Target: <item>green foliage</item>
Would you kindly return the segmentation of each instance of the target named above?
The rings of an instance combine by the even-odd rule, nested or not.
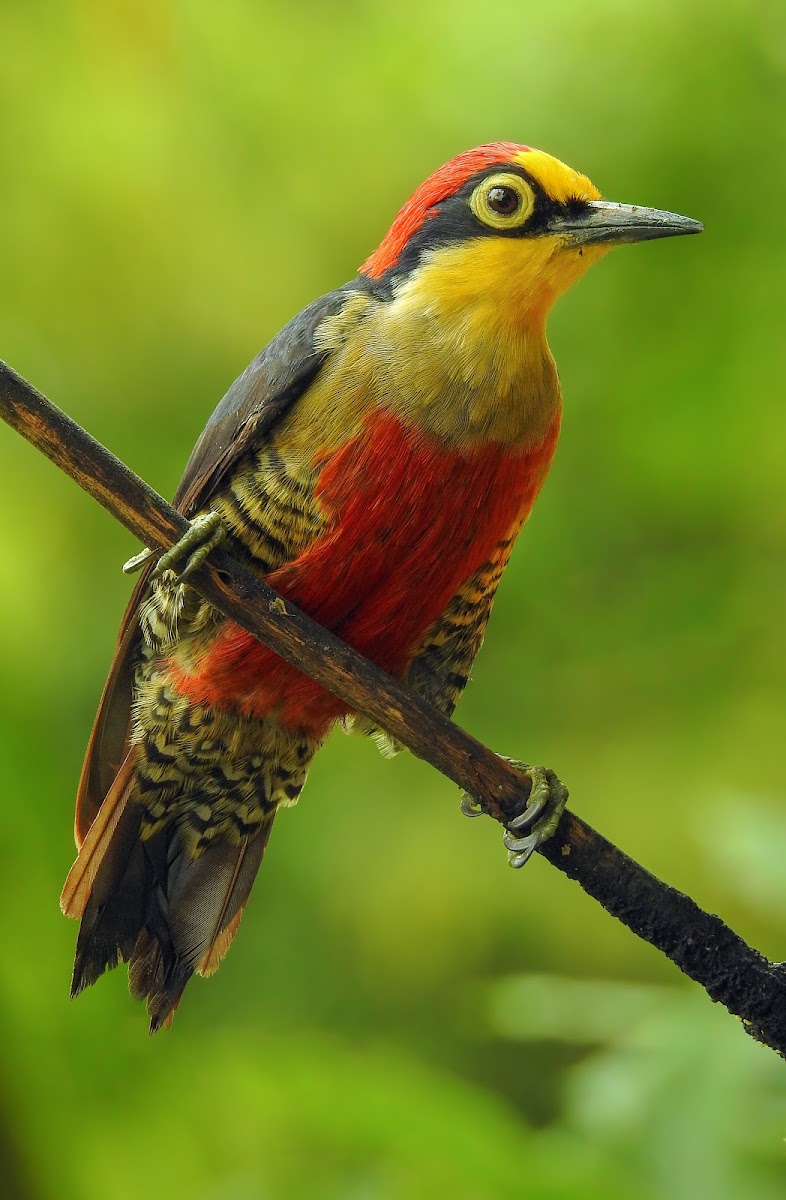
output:
[[[171,494],[197,432],[229,382],[291,313],[352,274],[417,182],[458,149],[498,137],[531,142],[584,170],[611,198],[669,208],[705,220],[703,238],[618,250],[558,306],[550,332],[567,396],[563,438],[553,473],[509,569],[460,722],[501,752],[551,764],[570,785],[575,808],[636,857],[722,915],[772,958],[784,956],[782,717],[786,671],[783,351],[785,26],[782,7],[762,1],[561,4],[400,2],[182,4],[169,0],[20,4],[0,7],[2,355],[166,494]],[[514,1197],[596,1200],[767,1200],[783,1193],[784,1087],[782,1065],[540,860],[519,876],[506,870],[497,827],[461,820],[454,788],[407,755],[385,763],[367,743],[337,735],[319,757],[300,809],[282,816],[238,941],[216,980],[191,985],[173,1031],[152,1041],[118,971],[71,1007],[65,998],[75,929],[57,914],[57,894],[71,859],[71,803],[82,754],[129,585],[118,567],[137,547],[104,513],[7,429],[0,432],[5,502],[0,545],[0,756],[3,802],[0,1120],[28,1197],[346,1200]]]

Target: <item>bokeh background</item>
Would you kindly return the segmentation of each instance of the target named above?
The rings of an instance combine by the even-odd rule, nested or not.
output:
[[[636,858],[727,920],[772,958],[786,958],[786,763],[783,712],[786,689],[786,421],[783,330],[786,26],[783,6],[747,0],[634,0],[311,2],[4,2],[1,8],[0,354],[164,493],[171,495],[196,434],[227,385],[286,318],[351,275],[421,178],[461,148],[498,138],[528,141],[586,171],[611,198],[669,208],[704,220],[705,236],[617,250],[560,303],[549,328],[566,395],[565,429],[554,469],[502,584],[488,639],[457,719],[500,752],[553,765],[570,785],[575,809]],[[771,1200],[786,1186],[786,1069],[721,1010],[542,861],[509,872],[495,824],[462,820],[453,786],[407,754],[386,763],[368,741],[336,735],[318,759],[300,808],[281,817],[239,938],[217,978],[191,984],[172,1031],[152,1039],[119,970],[72,1005],[66,1000],[75,928],[58,914],[59,889],[71,860],[72,793],[129,585],[118,568],[137,547],[118,525],[24,442],[2,427],[0,550],[0,923],[0,1134],[4,1196],[18,1200],[180,1200],[483,1200],[487,1197]]]

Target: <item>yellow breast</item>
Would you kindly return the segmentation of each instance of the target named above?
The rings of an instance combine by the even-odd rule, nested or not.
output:
[[[360,291],[350,296],[343,309],[318,329],[318,345],[330,352],[326,363],[309,390],[293,409],[284,438],[299,456],[313,456],[316,434],[319,448],[328,452],[358,431],[368,413],[379,405],[457,447],[494,443],[528,448],[542,442],[560,411],[561,395],[557,371],[546,341],[545,321],[553,301],[585,271],[593,256],[561,252],[554,238],[481,238],[428,251],[419,267],[397,285],[391,298],[380,299]]]

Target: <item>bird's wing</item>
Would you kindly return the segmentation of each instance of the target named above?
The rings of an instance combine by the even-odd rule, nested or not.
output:
[[[261,352],[230,388],[211,416],[190,457],[173,502],[180,512],[189,515],[206,504],[228,472],[250,447],[257,447],[274,427],[282,415],[306,389],[327,357],[327,352],[316,346],[316,332],[320,324],[342,308],[355,285],[350,284],[314,301],[289,322]]]
[[[189,516],[207,504],[227,474],[249,449],[260,445],[288,409],[310,384],[328,355],[316,345],[316,332],[322,321],[340,311],[354,285],[347,285],[313,302],[284,327],[231,386],[209,420],[192,453],[174,499],[175,508]],[[74,838],[79,849],[126,756],[135,664],[138,654],[139,633],[138,612],[148,590],[152,562],[140,577],[123,618],[114,657],[89,740],[77,794]]]

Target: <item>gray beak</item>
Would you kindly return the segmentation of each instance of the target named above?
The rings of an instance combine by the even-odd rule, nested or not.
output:
[[[669,212],[650,208],[601,200],[586,202],[586,210],[574,216],[559,217],[549,222],[547,233],[563,235],[569,245],[579,247],[608,243],[629,243],[702,232],[703,226],[700,222]]]

